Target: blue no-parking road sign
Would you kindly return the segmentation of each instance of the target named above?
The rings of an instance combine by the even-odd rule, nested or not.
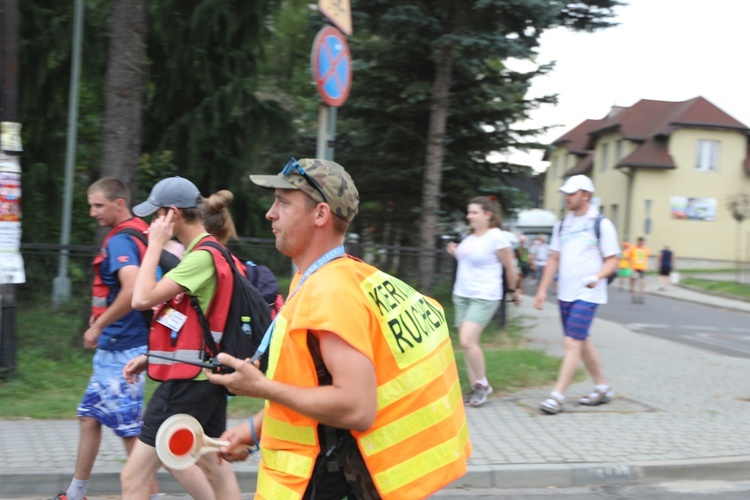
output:
[[[342,105],[347,100],[351,86],[351,56],[344,36],[338,29],[331,27],[325,27],[318,32],[313,45],[311,56],[311,61],[313,76],[317,88],[324,102],[330,106],[337,107]]]

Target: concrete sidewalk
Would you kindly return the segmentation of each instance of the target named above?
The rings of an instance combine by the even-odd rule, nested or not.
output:
[[[524,390],[509,395],[495,395],[481,408],[467,408],[473,447],[468,473],[450,487],[465,488],[565,487],[595,484],[638,482],[677,479],[750,479],[750,360],[726,356],[638,333],[611,322],[595,319],[592,334],[616,396],[610,404],[591,408],[567,403],[565,412],[556,416],[541,415],[536,409],[551,387]],[[79,426],[75,420],[21,420],[0,422],[0,498],[48,498],[68,486],[74,465]],[[534,310],[531,297],[525,297],[518,311],[530,329],[525,336],[531,347],[559,357],[563,353],[557,307],[549,302],[541,312]],[[119,473],[126,458],[120,441],[106,430],[89,489],[89,500],[106,495],[116,498],[119,491]],[[657,291],[654,276],[647,281],[648,292],[715,306],[719,315],[722,308],[750,312],[750,303],[720,299],[675,287],[665,291]],[[234,465],[248,499],[255,488],[256,458]],[[160,474],[161,491],[175,493],[168,498],[188,498],[163,470]],[[573,385],[568,392],[569,402],[591,391],[590,380]]]

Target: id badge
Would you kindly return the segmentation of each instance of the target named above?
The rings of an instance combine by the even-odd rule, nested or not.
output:
[[[169,307],[165,307],[162,312],[157,318],[156,321],[173,331],[178,332],[186,322],[187,316]]]

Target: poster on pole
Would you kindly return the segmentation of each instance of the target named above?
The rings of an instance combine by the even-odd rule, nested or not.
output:
[[[25,274],[23,260],[20,250],[21,234],[21,178],[19,158],[15,156],[0,154],[0,284],[16,284],[25,282]]]

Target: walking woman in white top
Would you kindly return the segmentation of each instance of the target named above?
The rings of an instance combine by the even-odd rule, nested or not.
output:
[[[519,293],[516,289],[517,279],[512,248],[508,240],[500,229],[501,223],[499,204],[494,197],[479,196],[469,201],[466,217],[470,227],[470,234],[459,244],[452,242],[447,245],[447,252],[457,259],[458,267],[452,296],[455,312],[455,325],[458,329],[460,342],[464,355],[467,374],[473,390],[463,398],[468,406],[481,406],[493,391],[486,377],[484,356],[480,343],[481,333],[492,319],[499,306],[503,296],[503,272],[515,304],[519,304]]]

